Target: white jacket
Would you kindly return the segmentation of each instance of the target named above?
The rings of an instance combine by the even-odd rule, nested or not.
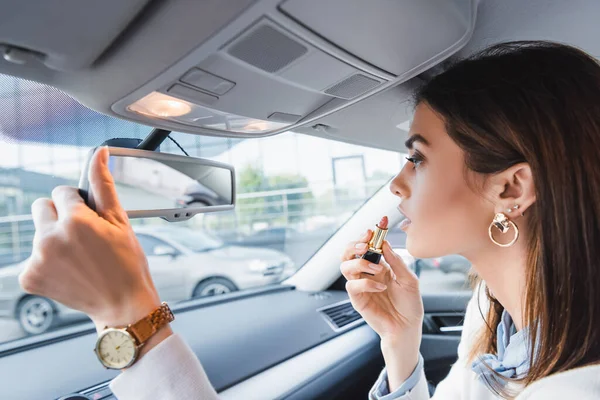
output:
[[[203,368],[192,350],[179,335],[174,334],[149,351],[143,358],[112,381],[110,387],[119,400],[148,400],[152,399],[171,400],[218,400],[219,396],[211,384]],[[438,385],[433,400],[477,400],[498,399],[477,378],[475,374],[465,362],[467,351],[471,344],[474,334],[483,323],[474,294],[467,307],[462,336],[458,351],[458,360],[451,369],[449,375]],[[600,399],[600,364],[591,367],[578,368],[541,379],[528,387],[518,396],[516,400],[556,400],[561,399],[596,400]],[[430,398],[424,373],[422,373],[418,383],[411,391],[394,399],[405,400],[425,400]],[[266,400],[258,392],[256,399]],[[481,303],[482,309],[485,316],[485,304]]]

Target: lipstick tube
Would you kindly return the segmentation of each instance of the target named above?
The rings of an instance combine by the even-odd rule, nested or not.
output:
[[[388,218],[384,216],[381,220],[379,224],[377,224],[374,230],[373,235],[371,239],[368,244],[368,249],[366,253],[361,257],[375,264],[379,264],[383,253],[383,244],[388,231],[387,227],[388,223]],[[370,273],[364,272],[369,275],[373,276],[375,275]]]

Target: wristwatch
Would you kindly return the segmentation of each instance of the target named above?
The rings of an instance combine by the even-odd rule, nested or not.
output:
[[[166,302],[162,302],[161,306],[142,319],[125,327],[107,327],[99,334],[94,351],[102,365],[108,369],[122,369],[133,365],[138,358],[140,348],[161,328],[174,320],[174,316]]]

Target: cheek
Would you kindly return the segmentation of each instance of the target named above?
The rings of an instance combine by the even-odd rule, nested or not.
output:
[[[413,256],[421,258],[429,258],[462,252],[467,246],[480,240],[483,233],[475,216],[480,214],[478,204],[481,199],[469,188],[462,175],[458,174],[442,173],[443,174],[416,176],[414,191],[411,197],[412,223],[407,234],[407,249]]]

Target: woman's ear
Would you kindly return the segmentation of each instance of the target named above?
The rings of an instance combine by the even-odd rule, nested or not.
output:
[[[536,198],[535,189],[532,172],[528,163],[520,163],[490,177],[489,194],[489,198],[495,206],[495,213],[501,212],[507,214],[509,217],[524,214],[529,207],[535,202]],[[518,206],[518,208],[513,207]]]

